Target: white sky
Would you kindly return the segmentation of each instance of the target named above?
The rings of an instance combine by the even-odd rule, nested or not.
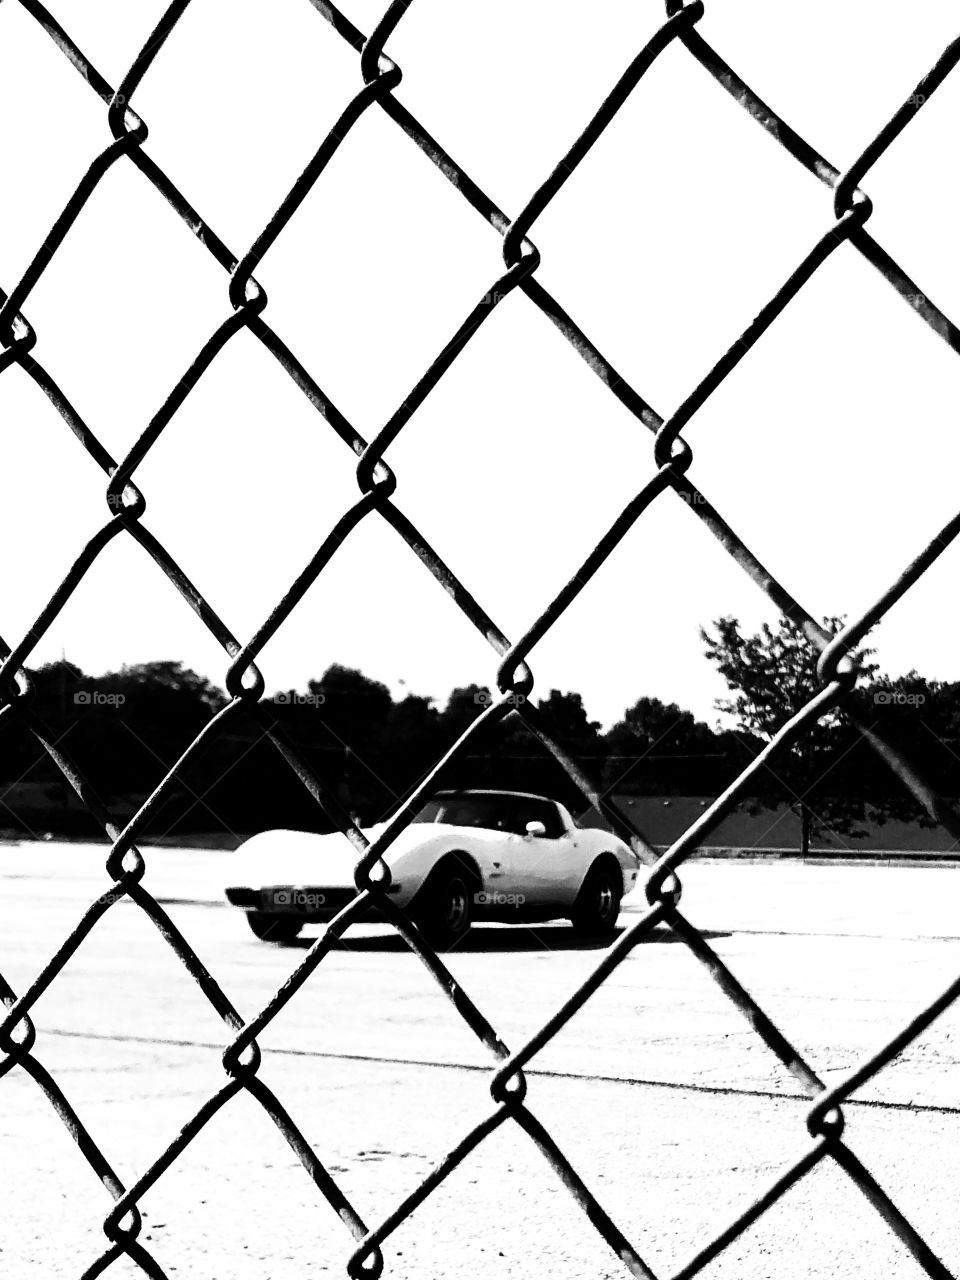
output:
[[[842,245],[686,429],[695,481],[778,578],[814,613],[860,613],[957,509],[959,360],[849,245]],[[530,233],[543,258],[538,277],[659,413],[671,413],[833,222],[831,192],[806,173],[676,43],[656,62],[607,133]],[[520,291],[498,306],[386,455],[400,479],[395,499],[511,639],[524,632],[653,469],[651,439]],[[373,436],[501,271],[500,238],[377,107],[364,115],[255,275],[270,295],[266,317],[358,430]],[[252,633],[357,494],[354,458],[255,339],[242,332],[222,352],[135,475],[148,500],[145,521],[242,640]],[[151,131],[146,148],[238,255],[247,248],[361,83],[359,60],[305,0],[195,0],[132,100]],[[508,214],[517,214],[663,19],[662,3],[416,0],[386,47],[405,73],[397,95]],[[206,338],[229,313],[226,276],[133,166],[113,166],[23,309],[39,336],[35,353],[115,457],[128,450]],[[774,609],[677,498],[664,495],[531,656],[539,696],[556,687],[581,691],[591,714],[607,724],[643,693],[675,701],[710,720],[723,686],[703,657],[697,627],[726,612],[754,627]],[[871,4],[710,0],[698,30],[776,110],[841,169],[852,162],[954,37],[955,6],[936,0]],[[337,660],[404,690],[444,697],[456,683],[493,683],[498,659],[423,567],[380,519],[369,517],[351,537],[259,661],[269,690],[302,685]],[[11,289],[90,162],[110,141],[105,107],[17,2],[0,4],[1,157],[7,197],[0,205],[0,284]],[[88,537],[108,519],[104,478],[27,375],[13,368],[0,378],[6,482],[0,516],[0,593],[0,633],[11,644],[28,628]],[[132,539],[110,544],[29,661],[68,657],[89,671],[175,657],[222,682],[228,661],[203,626]],[[867,228],[951,317],[960,322],[960,272],[956,253],[958,70],[862,183],[876,207]],[[886,670],[958,679],[954,598],[960,551],[951,548],[871,638]],[[117,84],[165,6],[155,0],[51,0],[50,7],[102,73]],[[375,26],[384,1],[343,0],[343,10],[364,31]]]

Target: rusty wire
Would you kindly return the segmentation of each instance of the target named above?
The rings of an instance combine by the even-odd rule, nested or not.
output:
[[[141,1242],[139,1201],[217,1111],[243,1090],[260,1102],[352,1237],[343,1261],[351,1276],[378,1276],[384,1267],[383,1242],[491,1132],[509,1120],[524,1129],[630,1273],[650,1280],[654,1273],[604,1210],[531,1109],[524,1069],[654,926],[669,926],[810,1096],[803,1147],[757,1200],[674,1273],[674,1280],[694,1276],[791,1187],[827,1158],[842,1168],[931,1277],[951,1275],[847,1143],[842,1104],[916,1038],[960,993],[956,981],[884,1046],[829,1089],[678,908],[682,888],[675,872],[741,798],[754,775],[838,705],[930,815],[960,839],[958,817],[917,772],[843,701],[858,677],[851,657],[860,641],[960,533],[960,513],[928,544],[873,606],[834,637],[775,579],[686,475],[693,457],[681,430],[822,264],[844,243],[857,250],[958,355],[960,331],[865,229],[873,207],[859,183],[960,61],[958,39],[845,173],[835,168],[762,101],[696,30],[705,5],[666,0],[666,20],[629,66],[569,151],[516,217],[509,219],[395,96],[403,74],[384,49],[412,0],[394,0],[368,37],[327,0],[308,0],[323,22],[358,53],[360,87],[263,230],[245,252],[236,256],[143,147],[149,131],[130,103],[191,0],[172,2],[117,88],[113,89],[39,0],[18,0],[105,104],[114,141],[94,159],[20,280],[0,296],[0,373],[17,364],[36,382],[107,479],[108,520],[79,552],[68,574],[22,639],[11,647],[0,639],[0,716],[15,717],[41,743],[113,844],[105,866],[113,887],[90,905],[36,979],[18,996],[0,976],[0,998],[8,1011],[0,1027],[0,1078],[19,1067],[34,1080],[63,1121],[114,1203],[103,1224],[108,1246],[82,1272],[90,1280],[125,1254],[148,1277],[165,1277],[161,1265]],[[540,258],[529,232],[659,55],[677,41],[798,163],[833,191],[833,217],[789,278],[667,421],[657,414],[535,278]],[[820,650],[820,689],[712,806],[661,856],[566,755],[526,697],[534,683],[527,656],[643,513],[672,489],[786,617]],[[653,438],[656,474],[627,505],[565,587],[521,637],[511,642],[393,501],[399,482],[383,455],[495,307],[514,289],[521,289]],[[418,931],[385,895],[390,876],[380,857],[434,788],[445,764],[509,714],[519,714],[618,832],[642,850],[651,866],[645,885],[648,910],[611,945],[588,978],[525,1044],[511,1051]],[[362,115],[375,107],[387,115],[502,238],[504,268],[392,416],[368,442],[357,432],[264,317],[268,301],[253,272]],[[256,658],[353,530],[373,514],[385,519],[500,656],[499,694],[407,798],[375,843],[369,846],[325,780],[309,770],[258,703],[265,689]],[[491,1110],[405,1199],[372,1228],[365,1224],[262,1076],[257,1036],[307,981],[340,938],[372,903],[404,938],[494,1060]],[[241,644],[144,522],[145,500],[134,473],[198,380],[231,338],[245,327],[262,343],[340,439],[356,454],[359,494],[253,636]],[[140,884],[146,867],[136,839],[190,757],[231,718],[253,715],[332,822],[355,844],[358,895],[323,931],[285,983],[255,1017],[244,1020],[163,908]],[[40,340],[23,312],[35,285],[107,171],[121,161],[137,167],[227,273],[230,309],[124,458],[116,462],[34,354]],[[104,548],[125,533],[155,561],[231,659],[224,679],[231,701],[215,715],[122,829],[33,710],[28,657]],[[32,1008],[108,910],[126,896],[151,919],[227,1027],[223,1084],[130,1188],[123,1185],[95,1140],[39,1059]]]

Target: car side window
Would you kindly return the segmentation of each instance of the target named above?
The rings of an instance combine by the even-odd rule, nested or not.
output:
[[[448,805],[444,814],[444,821],[452,825],[465,826],[482,826],[486,825],[484,812],[478,810],[477,806],[469,802],[458,804]]]
[[[555,806],[547,802],[537,801],[530,801],[525,805],[522,824],[522,829],[525,833],[527,823],[534,821],[539,821],[544,825],[546,837],[555,839],[561,837],[564,833],[564,827],[558,811]]]
[[[507,804],[502,807],[498,815],[498,828],[509,833],[519,835],[525,834],[526,824],[530,819],[526,814],[522,807],[518,807],[514,804]]]
[[[547,801],[514,797],[475,797],[447,801],[439,808],[432,820],[452,825],[480,827],[522,836],[526,835],[527,824],[532,821],[543,822],[546,837],[555,839],[565,835],[565,826],[556,806]]]

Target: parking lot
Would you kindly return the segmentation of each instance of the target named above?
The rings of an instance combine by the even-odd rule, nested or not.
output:
[[[528,1103],[656,1275],[672,1274],[808,1144],[800,1089],[683,945],[664,932],[642,943],[530,1067]],[[261,1037],[261,1072],[369,1226],[381,1221],[490,1107],[489,1059],[417,959],[384,926],[358,926]],[[833,1082],[886,1040],[956,977],[960,960],[960,869],[703,862],[685,869],[683,910],[825,1081]],[[225,1080],[219,1054],[230,1036],[152,924],[131,903],[114,906],[35,1007],[36,1055],[62,1089],[128,1186]],[[166,1273],[197,1277],[342,1275],[352,1241],[257,1102],[242,1094],[226,1105],[143,1199],[144,1241]],[[487,1139],[385,1244],[386,1274],[407,1277],[463,1275],[597,1277],[627,1274],[525,1135],[508,1123]],[[960,1018],[952,1009],[847,1106],[847,1141],[950,1268],[960,1266],[955,1190],[960,1172],[957,1071]],[[0,1080],[0,1274],[21,1277],[79,1277],[105,1247],[100,1225],[111,1201],[33,1081],[17,1069]],[[724,1277],[923,1274],[845,1175],[825,1161],[704,1273]],[[259,1010],[300,960],[317,928],[292,947],[258,943],[223,897],[231,853],[148,850],[146,880],[245,1018]],[[533,928],[481,925],[447,962],[511,1049],[525,1040],[591,970],[600,953],[559,922]],[[0,973],[22,991],[107,882],[103,848],[51,844],[6,846],[0,853]],[[623,926],[644,906],[636,895],[624,903]],[[108,1274],[133,1277],[137,1269],[122,1260]]]

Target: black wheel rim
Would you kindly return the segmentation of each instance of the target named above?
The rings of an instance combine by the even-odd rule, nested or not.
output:
[[[618,914],[618,903],[613,884],[608,878],[604,877],[599,880],[597,887],[597,913],[601,920],[607,922]]]

